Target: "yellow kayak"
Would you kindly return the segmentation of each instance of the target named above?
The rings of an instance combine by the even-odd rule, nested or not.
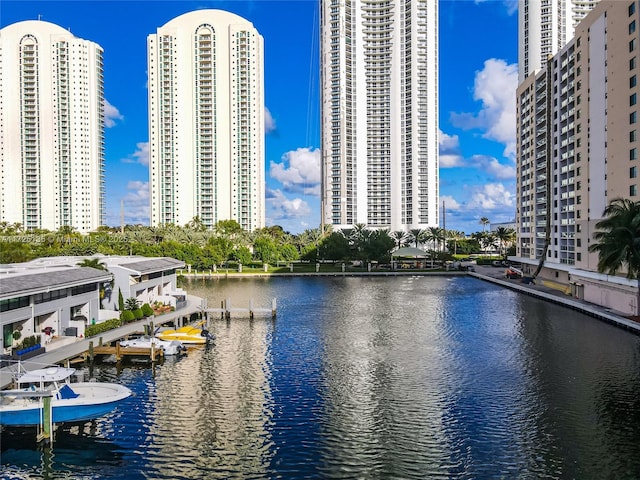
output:
[[[184,344],[205,344],[210,341],[214,340],[214,336],[204,329],[192,326],[185,326],[177,329],[173,329],[158,331],[155,333],[156,338],[169,341],[176,340],[181,342]]]

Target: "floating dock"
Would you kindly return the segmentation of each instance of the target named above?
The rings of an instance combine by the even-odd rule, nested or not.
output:
[[[276,318],[276,298],[272,299],[271,307],[255,307],[253,298],[250,300],[248,308],[233,308],[230,300],[232,299],[228,298],[221,302],[221,308],[206,308],[203,310],[207,315],[211,313],[220,315],[220,318],[227,319],[227,320],[231,319],[232,314],[235,316],[246,317],[253,319],[256,314],[266,316],[271,316],[272,320]]]

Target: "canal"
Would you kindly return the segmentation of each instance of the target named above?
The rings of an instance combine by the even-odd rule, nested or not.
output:
[[[640,479],[640,337],[582,314],[469,277],[293,277],[189,281],[185,287],[192,294],[207,298],[211,307],[230,297],[234,306],[268,306],[277,297],[278,317],[213,319],[209,328],[218,337],[214,347],[191,349],[186,357],[165,360],[161,365],[126,363],[119,366],[105,363],[81,370],[85,377],[122,382],[135,392],[115,413],[97,421],[59,428],[53,450],[35,445],[33,430],[3,430],[1,448],[2,478],[137,479],[299,479],[498,479],[509,478],[582,479]]]

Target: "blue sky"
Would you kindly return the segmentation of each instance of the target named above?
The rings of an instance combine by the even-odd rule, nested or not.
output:
[[[192,10],[211,8],[233,12],[251,21],[265,39],[265,90],[268,130],[266,139],[267,225],[280,225],[291,234],[319,226],[320,154],[318,47],[318,0],[159,1],[93,0],[60,1],[2,0],[0,4],[0,26],[40,18],[68,29],[76,36],[99,43],[104,50],[106,113],[106,189],[107,225],[120,225],[120,203],[124,202],[125,222],[148,224],[147,88],[146,37],[177,16]],[[517,0],[469,1],[441,0],[439,33],[440,85],[440,194],[446,206],[446,228],[472,232],[482,230],[478,220],[485,215],[493,223],[510,222],[515,216],[515,91],[517,82]]]

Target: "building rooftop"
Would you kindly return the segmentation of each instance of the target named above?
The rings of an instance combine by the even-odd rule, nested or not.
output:
[[[171,258],[161,257],[159,258],[146,258],[127,263],[122,262],[117,264],[119,266],[134,271],[141,275],[173,269],[181,268],[185,266],[184,262]]]
[[[17,295],[26,295],[69,287],[84,285],[94,282],[110,281],[112,277],[110,273],[93,268],[85,267],[21,268],[8,268],[4,266],[0,272],[0,298],[11,298]]]

